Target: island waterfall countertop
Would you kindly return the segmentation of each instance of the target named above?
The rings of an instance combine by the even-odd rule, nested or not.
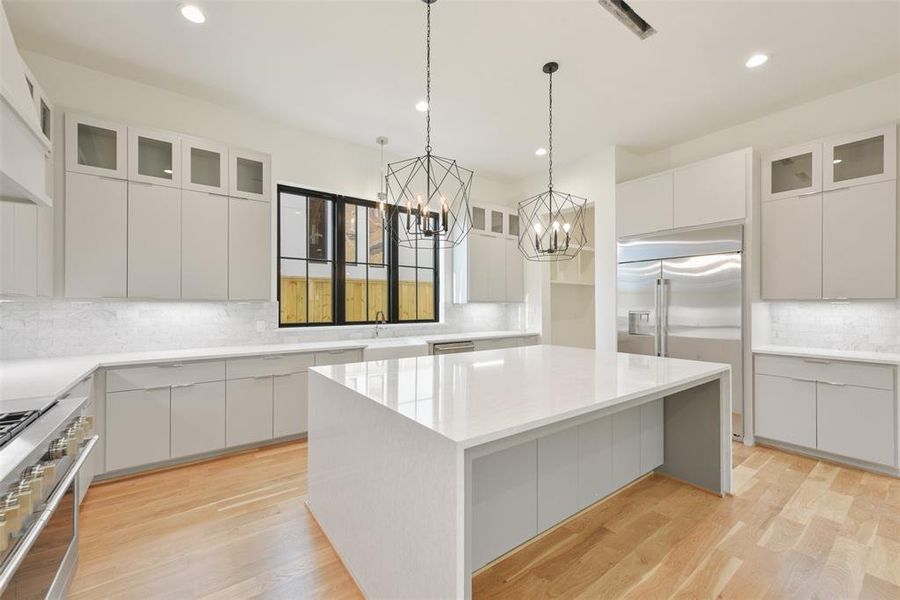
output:
[[[573,348],[542,345],[510,349],[319,367],[310,369],[465,447],[470,447],[650,395],[664,393],[706,377],[712,379],[729,370],[729,365],[632,354],[589,352]]]
[[[303,353],[345,349],[361,349],[375,347],[423,346],[423,353],[429,344],[451,341],[470,340],[483,340],[534,336],[539,334],[533,332],[515,331],[492,331],[488,332],[449,333],[417,337],[390,337],[358,340],[215,347],[98,354],[71,357],[16,359],[0,361],[0,401],[34,397],[58,397],[97,368],[131,366],[171,361],[208,360],[266,355]]]

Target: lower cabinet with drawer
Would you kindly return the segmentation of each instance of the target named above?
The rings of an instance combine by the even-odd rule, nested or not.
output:
[[[225,439],[228,448],[273,439],[273,377],[269,375],[228,381],[226,393]]]
[[[225,434],[226,398],[224,381],[217,381],[192,384],[182,384],[171,387],[171,458],[178,458],[220,450],[225,447]]]
[[[835,456],[894,468],[898,468],[897,430],[898,422],[895,367],[888,365],[770,355],[756,355],[754,383],[755,435],[765,439],[820,451]]]
[[[164,461],[170,459],[170,417],[171,413],[170,396],[170,386],[154,388],[112,392],[107,393],[107,412],[106,416],[107,444],[107,471],[115,471]]]

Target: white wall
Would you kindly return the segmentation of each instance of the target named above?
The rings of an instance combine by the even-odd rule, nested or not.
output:
[[[846,132],[863,131],[900,119],[900,73],[793,107],[773,112],[763,117],[725,129],[654,152],[638,156],[626,151],[619,153],[617,181],[624,181],[750,146],[762,153],[819,138]]]
[[[231,145],[271,153],[274,181],[374,200],[380,184],[380,151],[374,140],[368,147],[279,123],[262,114],[247,113],[131,80],[125,79],[32,52],[23,52],[23,57],[55,104],[56,114],[54,126],[55,180],[55,219],[54,286],[57,297],[62,295],[64,276],[64,216],[63,113],[69,110],[93,114],[126,124],[165,129],[221,141]],[[472,187],[474,200],[486,203],[505,203],[514,195],[512,183],[500,177],[476,171]],[[445,300],[449,299],[451,264],[447,259],[441,289]],[[442,310],[442,316],[451,319],[466,319],[465,308]],[[518,315],[521,307],[510,305],[501,309]],[[275,265],[272,261],[272,298],[275,292]],[[386,161],[402,158],[392,153],[385,153]],[[496,326],[503,326],[509,321],[504,314]],[[273,225],[276,205],[273,201]],[[273,253],[276,236],[272,235]]]

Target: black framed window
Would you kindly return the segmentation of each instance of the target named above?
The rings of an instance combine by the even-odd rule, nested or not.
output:
[[[439,255],[434,240],[423,240],[415,250],[399,246],[388,229],[397,223],[385,223],[375,202],[282,185],[278,185],[278,275],[279,325],[285,327],[373,323],[383,320],[389,322],[432,322],[438,320],[439,292]]]

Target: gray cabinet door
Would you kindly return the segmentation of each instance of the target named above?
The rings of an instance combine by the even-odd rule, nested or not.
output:
[[[572,427],[561,431],[539,438],[537,454],[538,508],[538,532],[547,529],[578,511],[579,469],[578,452],[579,454],[578,427]]]
[[[468,302],[485,302],[490,300],[490,290],[491,264],[488,258],[491,249],[490,245],[493,238],[487,235],[473,233],[467,238],[468,250],[468,287],[469,291]]]
[[[176,458],[219,450],[225,447],[225,381],[217,381],[173,387],[171,393],[171,457]]]
[[[674,176],[672,170],[666,172],[636,180],[624,182],[616,186],[616,236],[620,237],[654,232],[673,228],[674,216]]]
[[[537,534],[537,441],[530,441],[474,460],[472,466],[472,569],[477,569]]]
[[[271,205],[267,202],[233,198],[229,198],[229,235],[228,244],[229,276],[229,298],[233,300],[268,300],[270,296],[270,273],[272,266],[270,259],[270,243],[269,226]]]
[[[305,433],[308,429],[308,372],[303,372],[274,376],[273,433],[275,437],[280,437]]]
[[[155,463],[170,459],[170,387],[107,393],[106,426],[107,472]]]
[[[506,294],[505,301],[510,302],[523,302],[525,298],[524,285],[524,259],[518,247],[518,239],[505,239],[506,263]]]
[[[641,446],[640,454],[641,468],[641,474],[645,474],[662,465],[664,461],[664,400],[660,399],[640,406]]]
[[[260,377],[228,381],[226,389],[226,447],[233,447],[273,439],[273,378],[270,376]]]
[[[894,451],[894,430],[895,420],[893,391],[852,386],[832,385],[820,382],[817,386],[817,421],[818,449],[828,452],[879,464],[896,466],[896,457]]]
[[[609,495],[614,489],[612,483],[612,417],[603,417],[578,426],[578,455],[579,497],[578,508],[581,509]]]
[[[762,202],[762,217],[761,239],[762,251],[762,297],[766,299],[817,299],[822,297],[822,200],[821,193]]]
[[[755,402],[755,434],[762,437],[812,448],[816,447],[816,382],[767,375],[757,374],[755,378],[754,398]]]
[[[228,298],[228,266],[229,262],[228,243],[228,198],[224,196],[188,190],[183,190],[182,195],[181,268],[181,293],[183,299],[214,300],[224,300]]]
[[[127,245],[127,185],[126,181],[97,176],[70,172],[66,174],[65,247],[65,293],[67,297],[86,298],[106,297],[121,298],[126,296]]]
[[[612,440],[613,489],[618,489],[638,478],[641,474],[641,436],[640,407],[636,407],[612,414]]]
[[[892,180],[824,192],[823,202],[823,297],[828,298],[853,298],[866,299],[895,298],[897,294],[896,284],[897,206],[897,194],[896,181]]]
[[[146,183],[128,182],[128,296],[134,298],[179,299],[181,295],[181,189]]]

